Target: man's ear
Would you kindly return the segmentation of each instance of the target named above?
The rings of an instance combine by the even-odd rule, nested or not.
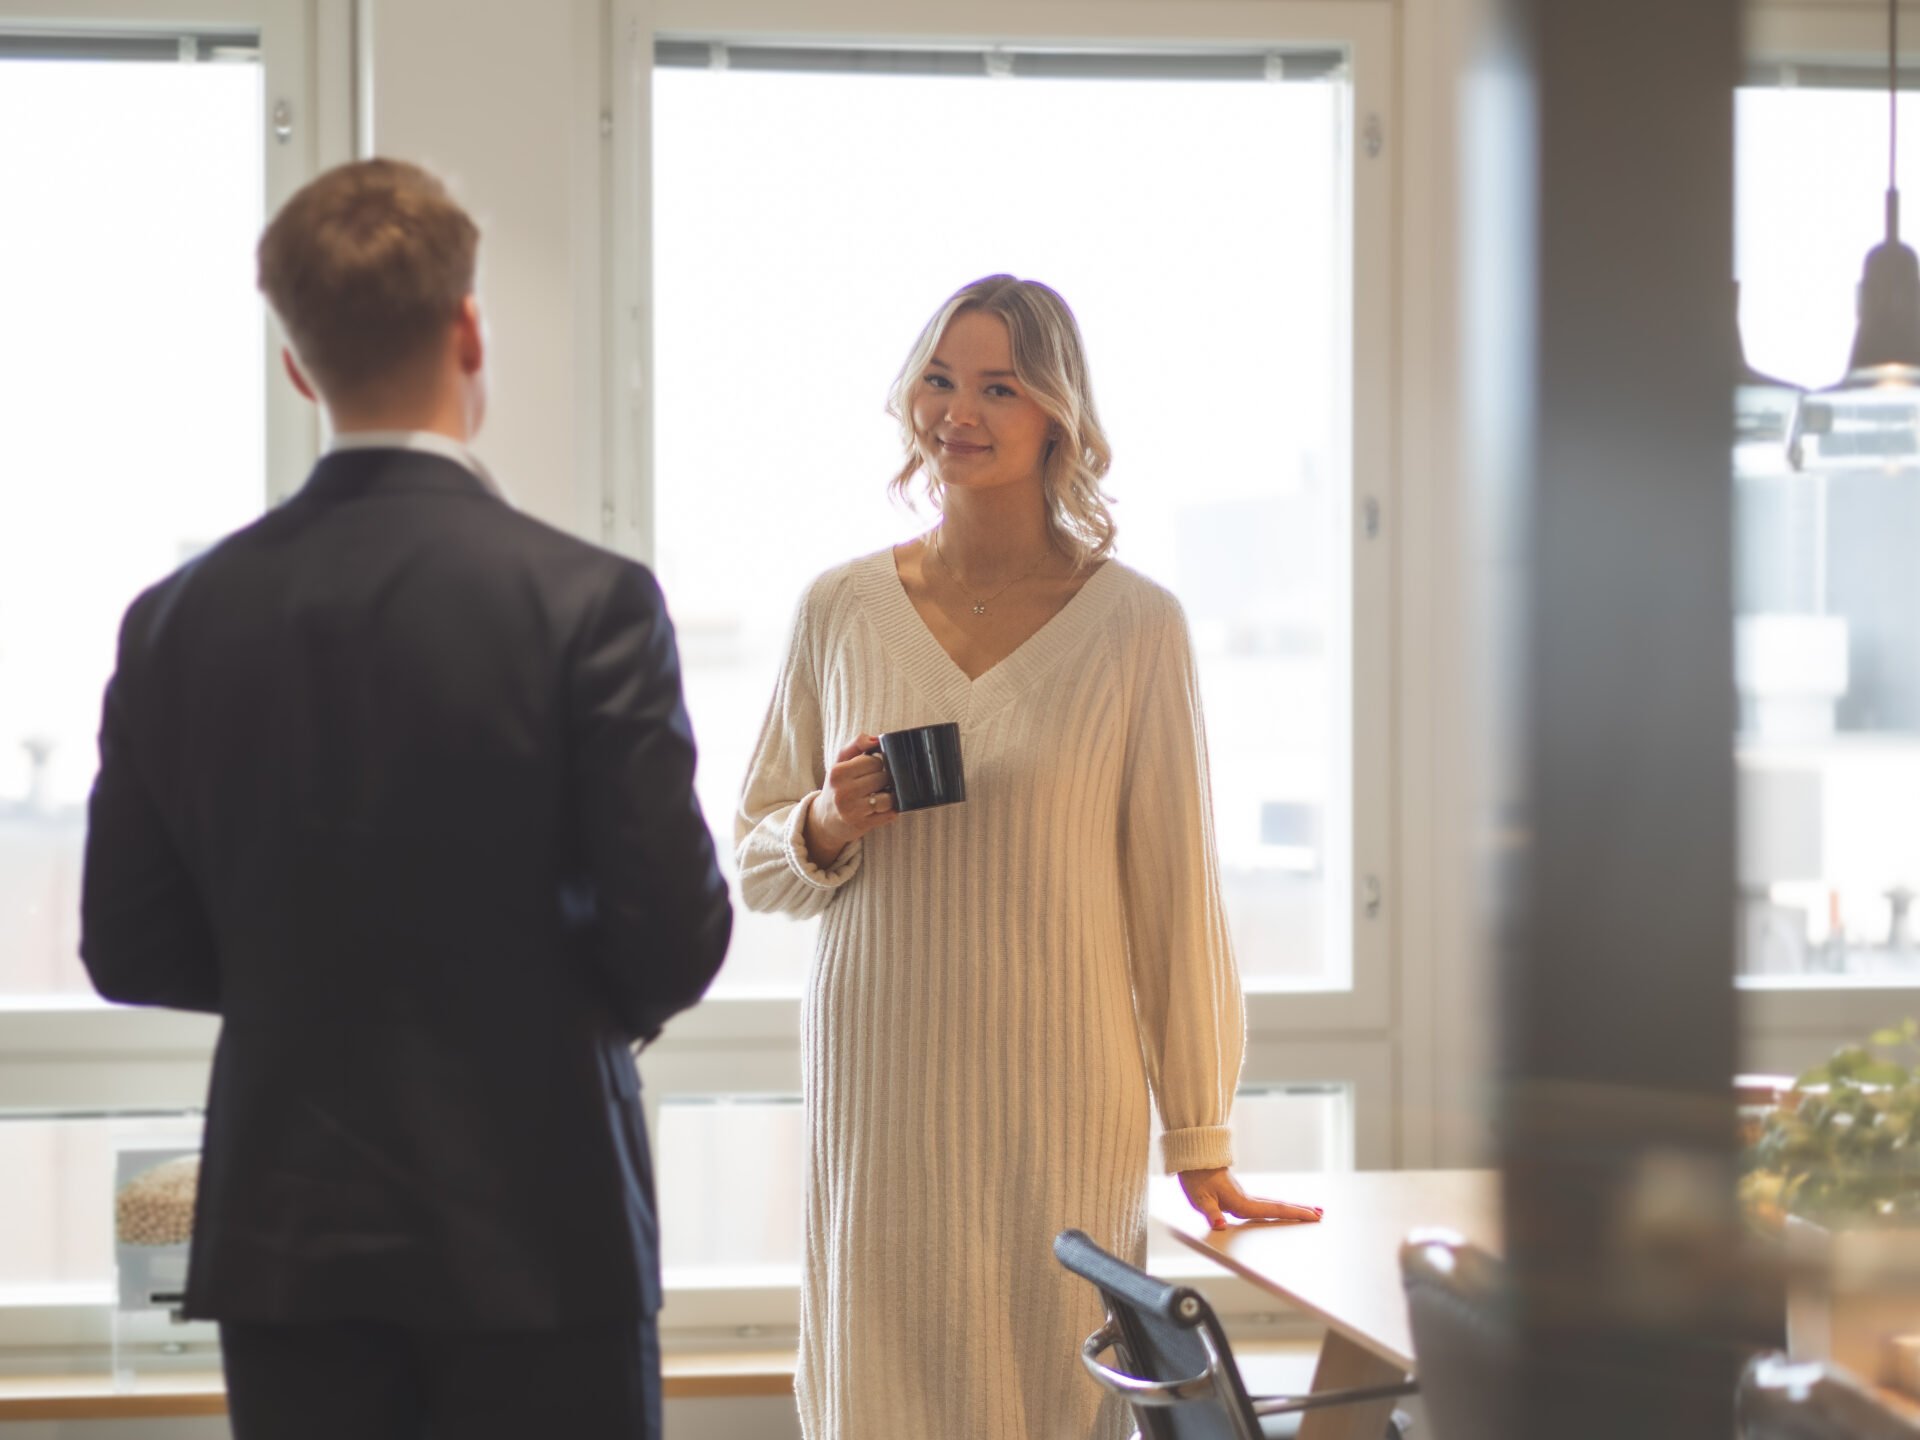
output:
[[[471,376],[483,369],[485,354],[485,340],[484,327],[476,296],[468,295],[461,302],[455,325],[456,351],[463,374]]]
[[[281,352],[285,370],[293,386],[303,397],[312,402],[319,403],[319,397],[299,367],[299,364],[290,347],[283,346]]]

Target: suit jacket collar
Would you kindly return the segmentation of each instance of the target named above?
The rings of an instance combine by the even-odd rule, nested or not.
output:
[[[321,504],[339,503],[378,494],[406,493],[435,494],[483,499],[502,503],[481,478],[451,459],[430,452],[393,448],[357,448],[329,453],[321,458],[294,499]]]

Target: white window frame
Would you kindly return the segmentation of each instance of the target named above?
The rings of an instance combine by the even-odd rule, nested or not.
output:
[[[166,35],[227,30],[258,33],[263,80],[264,202],[269,215],[314,173],[354,155],[353,0],[0,0],[0,31],[10,35]],[[209,1017],[115,1006],[78,996],[0,998],[0,1112],[178,1108],[197,1109],[204,1105],[217,1022]],[[318,412],[286,384],[279,368],[280,341],[263,314],[260,356],[266,375],[265,506],[296,490],[319,452]],[[101,1306],[50,1306],[0,1312],[0,1352],[21,1344],[63,1352],[106,1345],[112,1315]],[[276,140],[274,111],[284,101],[292,129],[287,141]]]
[[[1828,1057],[1837,1046],[1862,1041],[1874,1029],[1920,1012],[1920,980],[1907,984],[1835,976],[1811,980],[1742,976],[1736,981],[1743,1070],[1793,1074]],[[1748,10],[1745,48],[1748,61],[1763,64],[1840,64],[1884,70],[1887,40],[1885,7],[1848,4],[1846,0],[1755,0]],[[1911,64],[1911,40],[1903,47]]]
[[[1124,8],[1089,0],[1035,6],[1022,0],[981,0],[961,13],[926,0],[820,0],[801,13],[781,0],[613,0],[609,111],[612,122],[609,314],[632,319],[609,327],[609,376],[628,377],[608,399],[614,422],[603,512],[611,518],[606,539],[645,561],[653,554],[651,422],[651,81],[656,39],[758,44],[928,47],[1008,44],[1166,53],[1187,49],[1343,48],[1349,53],[1353,94],[1351,209],[1351,483],[1353,875],[1351,989],[1248,992],[1245,1085],[1333,1081],[1352,1088],[1357,1167],[1386,1169],[1398,1162],[1395,1080],[1400,1067],[1395,880],[1394,642],[1397,547],[1395,260],[1397,40],[1393,0],[1196,0]],[[722,995],[679,1017],[641,1059],[649,1123],[656,1136],[660,1100],[674,1094],[800,1093],[799,998]],[[789,1329],[796,1321],[795,1291],[786,1286],[675,1288],[662,1323],[681,1337]],[[1229,1313],[1266,1314],[1272,1302],[1222,1285],[1217,1298]],[[1369,907],[1369,877],[1377,884],[1378,905]]]
[[[654,40],[698,36],[742,43],[941,44],[1027,43],[1068,47],[1153,50],[1343,46],[1352,55],[1355,127],[1378,125],[1385,146],[1376,158],[1353,146],[1352,478],[1354,881],[1352,990],[1250,993],[1246,1084],[1335,1081],[1353,1088],[1358,1165],[1390,1167],[1400,1155],[1395,1088],[1403,1068],[1395,849],[1395,588],[1399,549],[1395,435],[1397,279],[1394,215],[1399,166],[1394,0],[1181,0],[1121,8],[1102,0],[980,0],[961,17],[927,0],[820,0],[801,15],[787,0],[607,0],[606,94],[580,97],[606,118],[604,399],[606,463],[601,494],[583,498],[582,515],[602,517],[600,538],[643,559],[651,557],[650,122]],[[54,1002],[0,1004],[0,1109],[203,1103],[214,1021],[203,1017]],[[269,210],[315,171],[355,154],[355,0],[195,0],[193,24],[260,29],[268,109],[286,97],[296,120],[292,144],[267,148]],[[643,1059],[650,1115],[666,1093],[799,1093],[798,998],[717,998],[678,1019]],[[793,1287],[754,1289],[675,1290],[664,1321],[682,1343],[795,1323]],[[153,0],[0,0],[0,28],[163,30],[181,14]],[[282,385],[269,384],[269,475],[295,485],[318,447],[317,417]],[[1379,884],[1378,913],[1367,915],[1367,877]],[[266,336],[262,351],[277,366],[277,342]],[[1367,501],[1379,520],[1366,534]],[[1270,1308],[1249,1295],[1248,1312]]]

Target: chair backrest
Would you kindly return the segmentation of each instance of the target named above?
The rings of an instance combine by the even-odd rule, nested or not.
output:
[[[1820,1363],[1795,1363],[1778,1354],[1756,1357],[1744,1370],[1737,1393],[1737,1410],[1741,1440],[1920,1440],[1920,1422],[1900,1412],[1848,1372]]]
[[[1401,1247],[1400,1260],[1420,1389],[1433,1440],[1472,1440],[1513,1434],[1517,1413],[1513,1377],[1515,1342],[1508,1289],[1502,1265],[1484,1251],[1447,1232],[1427,1231],[1413,1234]]]
[[[1146,1403],[1136,1396],[1131,1402],[1142,1440],[1259,1440],[1260,1428],[1223,1330],[1206,1300],[1193,1289],[1164,1283],[1111,1255],[1078,1230],[1065,1230],[1055,1238],[1054,1253],[1062,1265],[1098,1288],[1117,1336],[1110,1367],[1136,1380],[1177,1387],[1185,1397],[1176,1403]],[[1094,1374],[1112,1391],[1116,1383]]]

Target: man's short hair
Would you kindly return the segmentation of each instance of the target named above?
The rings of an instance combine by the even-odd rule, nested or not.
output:
[[[293,194],[266,228],[258,246],[258,282],[309,378],[329,400],[357,397],[375,386],[404,377],[442,338],[474,286],[478,229],[437,178],[412,163],[374,158],[330,169]]]

